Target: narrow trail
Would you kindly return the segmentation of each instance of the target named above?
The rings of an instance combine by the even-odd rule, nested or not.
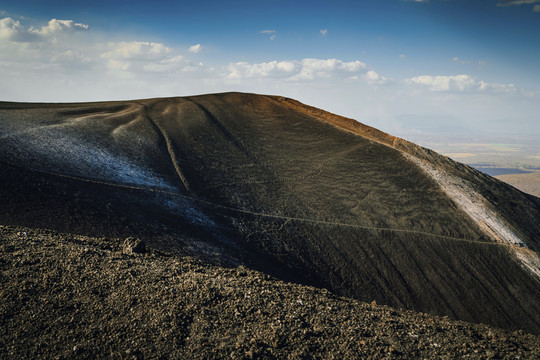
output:
[[[234,212],[258,217],[284,220],[288,222],[296,222],[316,224],[321,225],[336,226],[377,231],[387,231],[397,233],[407,233],[461,242],[491,246],[500,246],[512,249],[521,249],[521,247],[505,243],[490,242],[464,238],[460,238],[416,230],[400,229],[380,227],[373,227],[355,224],[321,220],[309,219],[283,215],[262,213],[228,206],[216,203],[195,197],[181,194],[165,190],[142,187],[130,185],[113,183],[105,181],[85,178],[64,174],[49,171],[20,165],[6,160],[0,159],[0,163],[3,163],[26,170],[63,178],[95,184],[118,188],[141,191],[146,191],[164,194],[185,199],[212,207]]]

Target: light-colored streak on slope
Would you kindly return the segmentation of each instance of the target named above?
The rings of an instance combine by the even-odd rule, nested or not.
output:
[[[97,179],[120,182],[126,184],[145,186],[172,191],[176,188],[150,168],[141,165],[126,156],[115,152],[105,146],[96,145],[95,140],[88,140],[77,126],[88,126],[88,122],[101,117],[110,117],[116,115],[108,112],[98,112],[88,115],[77,116],[72,118],[63,118],[62,122],[12,130],[9,122],[0,122],[0,133],[5,134],[0,137],[0,159],[6,160],[15,159],[32,167],[50,171],[56,169],[60,172],[81,177],[92,177]],[[134,113],[134,110],[126,110],[117,116]]]
[[[522,263],[526,265],[528,269],[532,272],[540,279],[540,258],[537,253],[531,250],[524,248],[515,248],[514,251],[516,256]]]
[[[529,249],[522,239],[491,209],[485,203],[485,198],[474,189],[464,180],[446,173],[432,165],[404,152],[404,156],[416,164],[434,179],[445,193],[453,200],[456,205],[469,215],[485,234],[498,242],[508,244],[516,257],[529,271],[540,279],[540,258],[536,253]]]
[[[485,203],[485,199],[462,179],[452,176],[421,160],[402,148],[399,144],[407,144],[408,142],[390,135],[352,119],[339,116],[301,103],[291,99],[270,96],[268,98],[292,109],[302,112],[315,118],[328,123],[344,131],[365,137],[384,145],[400,151],[408,159],[416,164],[437,182],[441,188],[461,209],[467,213],[483,232],[499,244],[504,245],[511,249],[519,262],[540,280],[540,258],[537,253],[529,249],[520,237],[492,210]]]

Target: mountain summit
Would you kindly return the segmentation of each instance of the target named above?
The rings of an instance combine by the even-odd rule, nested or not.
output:
[[[0,103],[0,197],[0,221],[5,225],[47,229],[99,237],[138,237],[151,247],[196,256],[223,266],[245,266],[288,281],[330,289],[334,293],[366,301],[511,329],[540,333],[540,199],[519,191],[502,182],[434,152],[362,124],[282,97],[236,93],[118,102],[68,104]]]

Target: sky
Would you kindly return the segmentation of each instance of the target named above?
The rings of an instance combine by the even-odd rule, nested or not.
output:
[[[428,134],[520,136],[540,139],[540,0],[315,0],[147,1],[5,0],[0,3],[0,101],[43,102],[66,102],[137,99],[236,91],[281,95],[357,120],[395,135]]]

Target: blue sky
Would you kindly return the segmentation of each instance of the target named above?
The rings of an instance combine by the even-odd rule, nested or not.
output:
[[[540,0],[453,0],[407,1],[402,0],[312,1],[92,1],[19,1],[0,2],[0,100],[19,101],[91,101],[185,95],[226,91],[241,91],[284,95],[358,120],[397,135],[412,133],[484,133],[540,136]]]

